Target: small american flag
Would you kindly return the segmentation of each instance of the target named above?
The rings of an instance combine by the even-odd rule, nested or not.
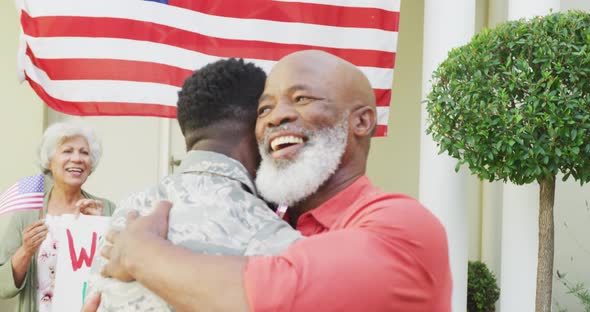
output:
[[[220,58],[239,57],[255,63],[267,71],[282,57],[295,51],[313,49],[326,51],[349,61],[365,73],[373,87],[377,101],[378,125],[377,136],[386,135],[396,52],[399,22],[400,0],[153,0],[149,1],[127,0],[17,0],[20,11],[23,34],[19,65],[21,78],[26,79],[39,96],[53,109],[73,115],[120,115],[176,117],[177,93],[184,80],[192,71]]]
[[[26,177],[18,181],[0,195],[0,215],[6,213],[21,210],[38,210],[43,208],[44,186],[44,178],[42,174]]]

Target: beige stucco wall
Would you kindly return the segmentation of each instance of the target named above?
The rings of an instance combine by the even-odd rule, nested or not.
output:
[[[401,0],[401,7],[400,28],[396,59],[388,137],[373,139],[368,166],[368,174],[376,185],[387,191],[405,193],[415,197],[418,196],[419,157],[421,90],[423,22],[424,1],[408,0]]]
[[[35,150],[43,128],[44,105],[31,90],[27,83],[19,84],[17,79],[16,58],[18,47],[18,17],[12,1],[0,1],[0,42],[2,42],[2,49],[0,49],[0,89],[2,96],[0,108],[0,115],[2,119],[0,126],[0,141],[3,145],[0,166],[0,190],[11,184],[24,175],[37,173],[37,168],[35,164]]]
[[[2,142],[2,152],[0,158],[0,191],[5,189],[20,178],[27,175],[39,173],[35,161],[35,154],[36,146],[43,129],[44,106],[36,97],[27,84],[20,85],[17,80],[16,69],[16,54],[18,47],[18,40],[19,28],[18,17],[13,1],[0,1],[0,41],[2,45],[0,52],[0,93],[3,97],[0,101],[0,114],[2,120],[0,124],[0,142]],[[12,311],[12,301],[0,300],[0,311]]]

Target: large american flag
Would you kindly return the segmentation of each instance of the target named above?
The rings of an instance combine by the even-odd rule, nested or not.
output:
[[[38,210],[43,208],[44,179],[42,174],[22,178],[0,195],[0,215],[6,213],[21,210]]]
[[[220,58],[240,57],[257,64],[268,71],[277,60],[292,52],[307,49],[323,50],[341,57],[358,66],[368,77],[374,89],[378,104],[378,136],[386,136],[398,33],[400,0],[180,0],[158,1],[123,0],[16,0],[21,10],[22,46],[19,59],[21,75],[50,107],[62,112],[75,115],[123,115],[175,117],[177,93],[183,81],[195,69]]]

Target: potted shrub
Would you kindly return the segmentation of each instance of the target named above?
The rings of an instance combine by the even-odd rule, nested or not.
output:
[[[495,312],[495,304],[499,297],[500,293],[495,276],[493,274],[483,262],[477,261],[469,261],[468,266],[468,279],[467,302],[467,312]]]

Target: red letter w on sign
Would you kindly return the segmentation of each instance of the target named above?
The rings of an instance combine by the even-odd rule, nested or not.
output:
[[[89,258],[85,249],[81,247],[79,257],[77,257],[72,236],[70,231],[71,230],[67,229],[67,234],[70,256],[71,258],[72,268],[74,272],[81,268],[84,261],[86,266],[90,267],[92,263],[92,259],[94,258],[96,247],[97,236],[96,232],[92,232],[92,240],[90,256]]]

